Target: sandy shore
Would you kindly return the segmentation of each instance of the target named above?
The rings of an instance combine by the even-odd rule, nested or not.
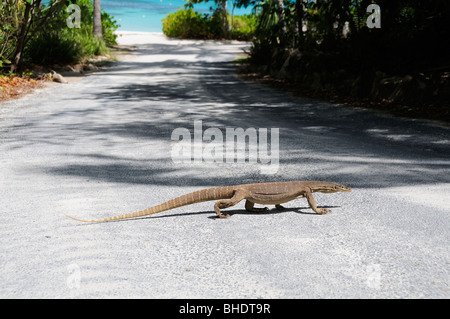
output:
[[[114,33],[118,35],[117,41],[119,45],[133,45],[153,43],[159,42],[162,39],[168,39],[163,33],[151,32],[124,31],[118,31]]]

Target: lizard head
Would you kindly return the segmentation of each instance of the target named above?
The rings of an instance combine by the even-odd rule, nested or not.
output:
[[[352,190],[348,187],[347,187],[343,185],[338,184],[334,185],[334,187],[337,192],[351,192]]]
[[[340,184],[332,183],[328,183],[324,182],[320,183],[319,181],[319,185],[317,187],[313,187],[311,188],[313,192],[329,193],[342,192],[351,192],[352,190],[350,188]]]

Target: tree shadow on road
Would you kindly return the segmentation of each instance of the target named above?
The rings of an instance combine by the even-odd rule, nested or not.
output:
[[[207,61],[213,52],[220,54],[221,46],[213,51],[212,45],[199,41],[190,46],[161,44],[144,45],[135,53],[138,59],[119,63],[104,72],[76,83],[72,89],[80,87],[74,94],[68,86],[60,89],[68,91],[63,100],[50,102],[55,104],[50,114],[36,115],[33,121],[10,127],[15,144],[25,147],[37,144],[49,146],[59,156],[56,162],[42,163],[33,169],[48,174],[73,178],[83,177],[100,182],[167,186],[204,187],[287,180],[330,180],[358,188],[394,186],[417,184],[448,183],[450,139],[448,130],[425,123],[392,118],[371,112],[290,96],[258,84],[244,82],[237,77],[234,63]],[[170,155],[172,145],[171,134],[177,128],[187,128],[192,134],[195,120],[203,120],[203,129],[216,128],[225,133],[226,128],[279,128],[279,171],[273,175],[261,174],[259,166],[251,164],[221,163],[178,164],[173,162]],[[152,60],[146,60],[146,56],[152,56]]]

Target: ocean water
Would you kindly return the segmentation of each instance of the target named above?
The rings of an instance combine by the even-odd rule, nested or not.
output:
[[[115,17],[115,18],[120,25],[119,30],[128,31],[162,32],[162,19],[166,17],[169,13],[173,13],[184,6],[186,2],[182,0],[133,0],[129,1],[107,0],[101,0],[102,7],[106,12]],[[194,10],[203,13],[210,13],[210,7],[216,8],[216,3],[212,0],[208,2],[194,5]],[[252,13],[250,7],[246,9],[244,8],[239,9],[235,7],[234,14],[236,15]],[[228,2],[228,9],[231,14],[232,4],[230,0]]]

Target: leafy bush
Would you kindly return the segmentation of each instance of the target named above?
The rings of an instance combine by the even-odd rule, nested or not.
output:
[[[257,16],[253,14],[237,16],[232,17],[228,14],[228,20],[231,27],[232,25],[232,33],[231,38],[241,40],[250,40],[252,39],[258,23]]]
[[[30,41],[25,51],[26,59],[30,62],[47,65],[52,64],[56,64],[75,63],[81,61],[83,58],[103,54],[108,50],[104,41],[92,37],[92,33],[81,30],[80,32],[73,32],[66,30],[60,30],[59,32],[55,31],[45,32],[40,33]]]
[[[19,2],[12,0],[5,0],[0,2],[0,68],[2,68],[4,64],[9,64],[15,49],[15,44],[17,40],[17,32],[19,25],[20,17],[21,13],[25,6],[23,2]]]
[[[75,1],[81,7],[81,28],[67,28],[66,20],[70,13],[66,12],[67,6],[63,6],[57,17],[48,24],[45,29],[37,33],[29,42],[25,50],[25,55],[24,59],[28,62],[40,64],[54,64],[75,63],[80,61],[87,57],[104,54],[108,52],[108,45],[116,44],[117,35],[113,33],[118,27],[117,22],[110,15],[103,11],[102,16],[103,39],[99,39],[93,36],[93,4],[91,0]],[[69,6],[70,0],[67,4]]]
[[[77,42],[72,39],[68,32],[58,32],[52,31],[50,32],[43,32],[31,39],[29,44],[26,49],[25,54],[28,59],[35,63],[39,64],[62,63],[68,63],[78,61],[80,53],[80,48]]]
[[[185,10],[180,10],[174,13],[170,13],[163,21],[163,33],[170,37],[185,38],[200,38],[204,39],[209,38],[214,38],[218,36],[218,32],[220,32],[220,24],[218,27],[214,17],[215,16],[202,15],[190,8]]]
[[[180,10],[174,13],[169,14],[163,21],[163,33],[170,37],[193,39],[218,39],[222,38],[221,19],[219,10],[216,10],[212,15],[206,14],[201,14],[189,8],[184,10]],[[256,27],[257,21],[254,15],[235,16],[232,20],[231,15],[228,15],[228,20],[230,25],[233,24],[233,29],[231,35],[232,39],[248,40],[251,38]]]
[[[113,32],[118,29],[119,25],[115,19],[114,21],[114,17],[110,15],[106,12],[102,10],[101,14],[103,39],[104,40],[106,45],[113,45],[117,44],[117,36],[118,35]]]

